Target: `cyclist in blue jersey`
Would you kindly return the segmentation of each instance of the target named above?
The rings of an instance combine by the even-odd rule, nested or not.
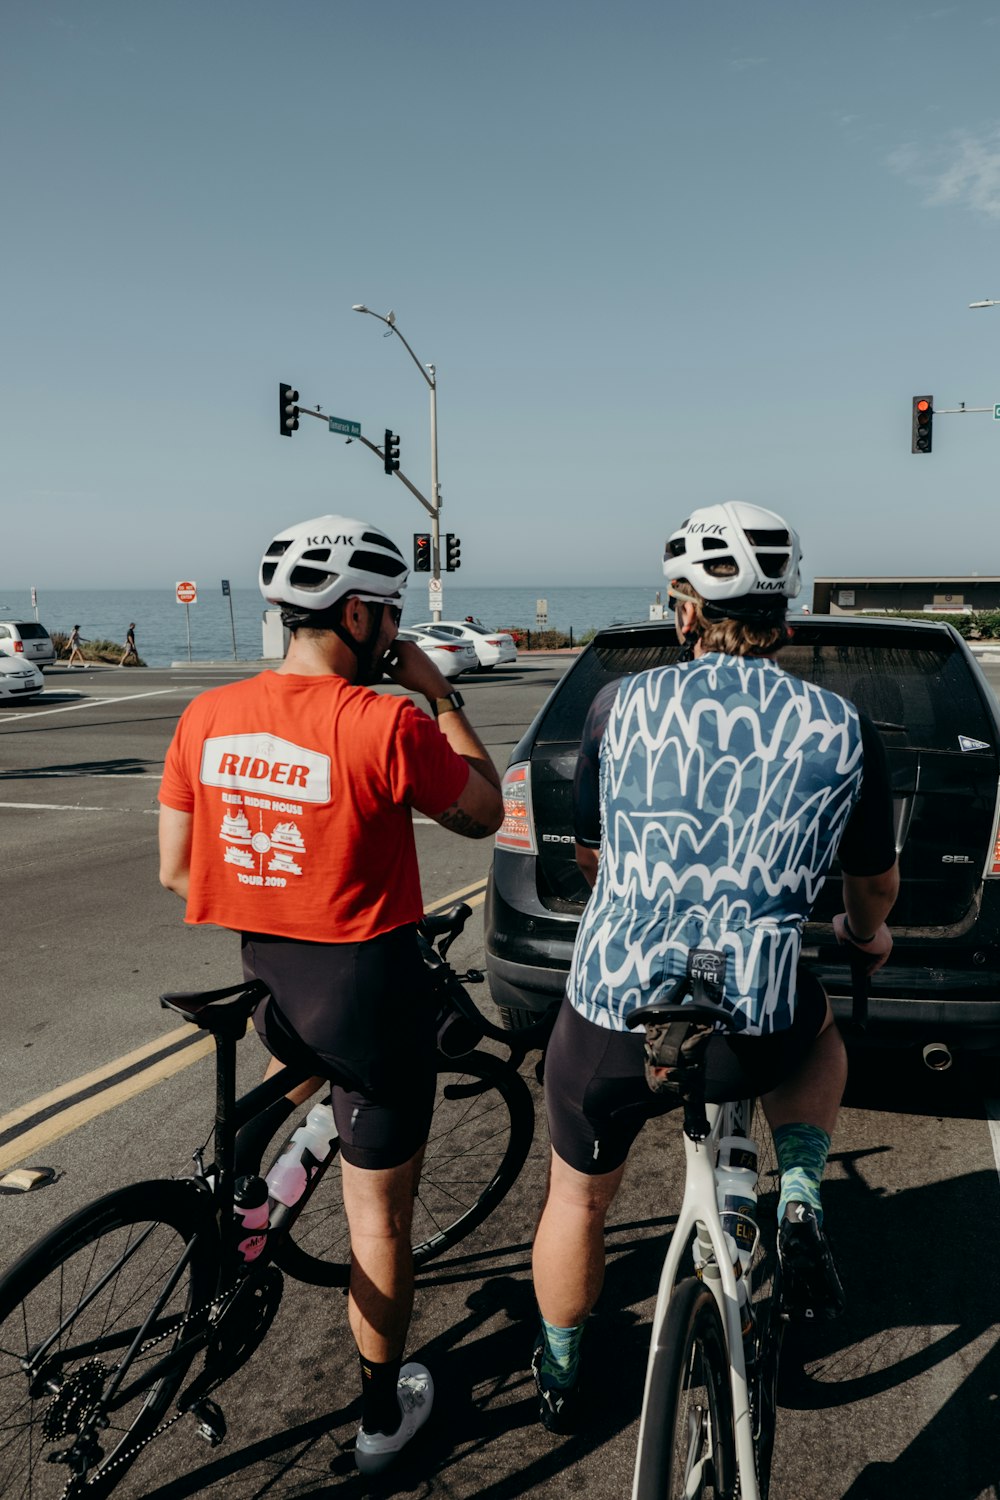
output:
[[[626,1030],[626,1018],[685,974],[690,950],[708,947],[726,955],[724,1004],[736,1029],[711,1039],[707,1067],[708,1099],[761,1095],[775,1140],[781,1177],[778,1244],[788,1313],[836,1315],[844,1297],[822,1225],[820,1184],[846,1079],[846,1054],[823,988],[799,963],[802,929],[835,855],[842,866],[844,912],[833,920],[836,937],[867,954],[870,973],[886,962],[893,942],[885,923],[899,890],[891,796],[884,748],[872,723],[846,699],[782,671],[774,656],[789,636],[785,609],[799,588],[799,538],[778,515],[753,505],[728,502],[694,512],[668,540],[663,563],[678,636],[686,648],[677,663],[630,676],[598,693],[584,728],[574,787],[576,855],[593,892],[580,924],[567,991],[547,1053],[545,1085],[552,1150],[549,1186],[534,1245],[533,1270],[542,1325],[532,1361],[542,1422],[552,1431],[572,1431],[578,1406],[580,1340],[604,1279],[604,1223],[622,1178],[626,1157],[645,1119],[673,1106],[644,1082],[643,1036]]]

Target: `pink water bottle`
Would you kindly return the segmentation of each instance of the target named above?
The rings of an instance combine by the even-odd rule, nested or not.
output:
[[[269,1223],[268,1194],[266,1181],[258,1176],[242,1176],[234,1183],[234,1229],[237,1253],[244,1263],[249,1264],[261,1254],[266,1243]]]

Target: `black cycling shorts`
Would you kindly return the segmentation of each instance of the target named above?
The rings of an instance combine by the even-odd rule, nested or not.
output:
[[[550,1138],[557,1155],[570,1166],[587,1175],[603,1175],[621,1166],[645,1121],[679,1107],[675,1096],[651,1093],[644,1077],[644,1035],[602,1028],[582,1017],[565,998],[546,1052],[544,1083]],[[816,976],[804,968],[799,970],[793,1025],[787,1030],[759,1037],[719,1034],[711,1037],[706,1054],[706,1099],[718,1103],[765,1094],[796,1071],[822,1028],[826,1016],[827,996]]]
[[[333,1110],[345,1161],[369,1170],[392,1168],[409,1160],[427,1142],[436,1085],[435,1016],[426,967],[417,948],[415,926],[405,926],[360,943],[322,944],[249,933],[242,934],[244,975],[261,980],[271,992],[255,1012],[254,1024],[265,1045],[279,1060],[331,1079]]]

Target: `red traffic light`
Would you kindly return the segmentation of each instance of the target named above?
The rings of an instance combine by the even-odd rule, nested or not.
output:
[[[911,454],[929,454],[932,450],[933,396],[919,396],[912,399]]]

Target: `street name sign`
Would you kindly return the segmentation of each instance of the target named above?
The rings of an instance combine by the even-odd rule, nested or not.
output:
[[[1000,404],[994,404],[993,414],[994,420],[1000,420]]]
[[[352,437],[361,437],[361,423],[332,416],[328,416],[329,432],[342,434]]]

